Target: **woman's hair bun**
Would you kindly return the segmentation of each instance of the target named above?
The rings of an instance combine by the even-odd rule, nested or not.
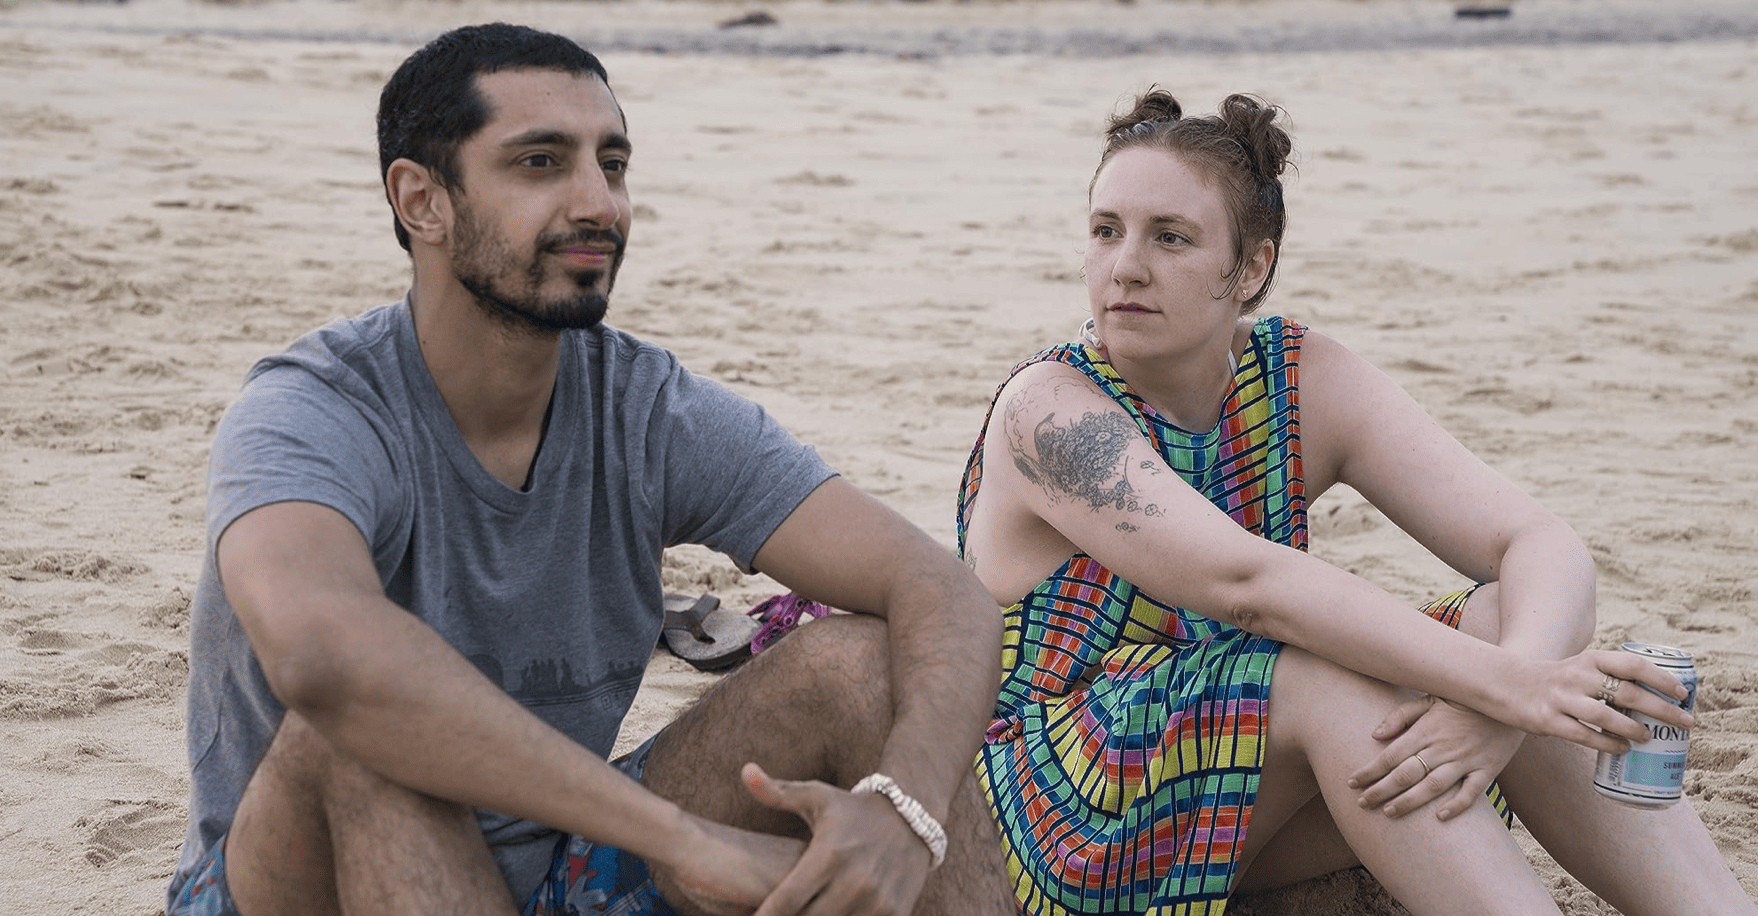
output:
[[[1135,99],[1133,107],[1127,113],[1111,115],[1105,134],[1107,142],[1115,140],[1141,125],[1147,124],[1176,122],[1182,118],[1182,106],[1169,91],[1153,87]]]
[[[1279,178],[1285,169],[1292,151],[1292,140],[1282,125],[1277,123],[1281,109],[1249,94],[1233,94],[1224,99],[1217,113],[1223,132],[1237,142],[1246,155],[1255,174],[1269,178]]]

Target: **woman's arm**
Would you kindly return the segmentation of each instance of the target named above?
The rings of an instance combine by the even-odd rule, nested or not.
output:
[[[1307,332],[1301,353],[1302,440],[1310,494],[1322,493],[1332,480],[1348,484],[1438,558],[1474,582],[1499,582],[1501,647],[1537,658],[1563,658],[1586,648],[1595,626],[1595,578],[1592,557],[1567,525],[1463,447],[1388,377],[1356,354],[1324,335]]]
[[[1165,603],[1173,604],[1303,648],[1353,670],[1464,704],[1530,733],[1552,734],[1609,752],[1623,749],[1623,738],[1641,738],[1640,726],[1592,698],[1604,672],[1666,688],[1672,679],[1661,671],[1604,652],[1556,662],[1502,650],[1431,620],[1373,585],[1304,553],[1263,539],[1242,529],[1168,467],[1120,408],[1074,369],[1047,362],[1021,371],[1004,389],[987,438],[983,494],[985,514],[1038,518],[1075,546]],[[994,543],[1008,543],[1009,531],[994,532]],[[1665,703],[1656,699],[1654,713],[1666,718]]]
[[[1310,494],[1322,492],[1333,480],[1348,483],[1433,554],[1475,582],[1497,582],[1492,601],[1473,601],[1471,613],[1482,613],[1486,603],[1496,619],[1465,623],[1504,649],[1536,659],[1562,659],[1583,650],[1591,638],[1595,621],[1595,578],[1591,556],[1567,525],[1464,448],[1387,376],[1331,338],[1308,331],[1301,359],[1303,439]],[[1445,796],[1434,812],[1445,820],[1473,806],[1520,746],[1523,735],[1467,709],[1443,702],[1401,705],[1374,733],[1384,744],[1382,752],[1355,773],[1351,783],[1362,788],[1361,802],[1397,817]],[[1425,762],[1420,769],[1407,763],[1418,752]]]

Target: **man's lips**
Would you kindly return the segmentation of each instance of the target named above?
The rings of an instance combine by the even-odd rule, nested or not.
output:
[[[615,255],[616,248],[612,247],[570,247],[558,249],[556,254],[572,265],[582,267],[601,267],[607,265]]]
[[[624,243],[623,234],[613,229],[568,232],[546,233],[537,240],[539,250],[556,256],[572,267],[589,270],[609,269],[620,257]]]

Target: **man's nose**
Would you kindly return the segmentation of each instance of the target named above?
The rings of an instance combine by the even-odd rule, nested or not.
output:
[[[604,172],[595,163],[590,167],[581,169],[572,184],[567,217],[571,223],[582,223],[602,228],[616,225],[622,213],[622,199],[612,188]]]

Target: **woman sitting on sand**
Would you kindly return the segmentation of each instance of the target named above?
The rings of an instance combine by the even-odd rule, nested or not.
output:
[[[1593,562],[1568,527],[1449,438],[1398,386],[1334,340],[1277,317],[1248,318],[1270,291],[1285,222],[1280,177],[1292,145],[1273,108],[1236,94],[1212,117],[1184,118],[1173,96],[1153,90],[1113,122],[1093,181],[1084,272],[1093,316],[1078,338],[1024,361],[1000,390],[964,476],[958,525],[962,553],[1007,611],[1003,690],[978,770],[995,814],[1024,913],[1219,913],[1233,891],[1266,889],[1362,863],[1413,913],[1557,912],[1502,819],[1510,807],[1561,865],[1626,914],[1755,913],[1687,801],[1658,812],[1621,806],[1592,790],[1592,749],[1620,752],[1645,730],[1606,702],[1684,726],[1691,718],[1643,685],[1683,698],[1672,676],[1626,652],[1584,651],[1595,623]],[[1308,503],[1339,482],[1353,487],[1439,558],[1481,585],[1414,610],[1363,580],[1305,554]]]

